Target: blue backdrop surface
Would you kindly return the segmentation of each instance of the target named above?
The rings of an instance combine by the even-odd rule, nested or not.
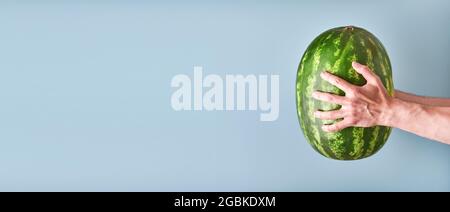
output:
[[[385,147],[375,156],[360,161],[344,162],[327,159],[314,152],[300,131],[295,109],[295,77],[300,58],[309,43],[322,31],[336,26],[353,25],[364,27],[376,35],[382,41],[391,57],[396,88],[423,95],[450,97],[450,1],[212,1],[46,1],[0,1],[0,191],[311,191],[450,191],[450,147],[395,129]],[[276,122],[259,122],[259,113],[254,111],[208,112],[176,112],[171,108],[170,98],[174,89],[170,87],[171,78],[178,74],[192,75],[194,65],[204,66],[204,74],[280,74],[280,115]]]

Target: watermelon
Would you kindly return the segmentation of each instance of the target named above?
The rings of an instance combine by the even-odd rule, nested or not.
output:
[[[335,133],[324,132],[320,127],[325,124],[332,124],[341,120],[322,120],[315,118],[313,113],[318,110],[327,111],[339,109],[340,105],[319,101],[312,98],[312,93],[317,90],[344,96],[344,92],[321,78],[320,73],[326,70],[335,75],[355,85],[363,85],[366,83],[365,79],[352,68],[353,61],[366,65],[379,76],[389,95],[392,96],[394,91],[390,59],[383,45],[373,34],[362,28],[351,26],[334,28],[324,32],[314,39],[308,47],[303,55],[298,68],[296,82],[296,93],[297,113],[301,128],[307,140],[316,151],[326,157],[339,160],[355,160],[368,157],[376,153],[386,142],[392,130],[390,127],[382,126],[376,126],[367,128],[355,127],[350,127]]]

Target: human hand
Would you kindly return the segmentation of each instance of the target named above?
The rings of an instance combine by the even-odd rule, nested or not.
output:
[[[341,96],[318,91],[313,92],[312,97],[318,100],[336,104],[343,105],[340,109],[332,111],[316,111],[314,115],[317,118],[325,120],[329,120],[344,119],[331,125],[323,125],[322,130],[329,132],[336,132],[351,126],[364,127],[371,127],[377,125],[386,125],[388,122],[390,109],[389,108],[393,101],[393,97],[390,97],[381,81],[379,77],[367,67],[356,62],[353,62],[352,65],[354,69],[366,79],[367,83],[362,86],[358,86],[351,84],[344,80],[328,72],[322,72],[321,75],[322,78],[345,92],[345,96]]]

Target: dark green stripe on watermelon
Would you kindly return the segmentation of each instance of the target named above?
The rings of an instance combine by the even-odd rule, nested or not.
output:
[[[385,49],[379,40],[371,33],[361,28],[355,27],[339,27],[327,31],[318,36],[308,47],[303,56],[300,63],[297,74],[296,89],[297,111],[300,124],[303,132],[308,141],[316,151],[327,157],[340,160],[352,160],[361,159],[372,155],[382,148],[389,136],[391,129],[384,126],[377,126],[368,128],[352,127],[348,128],[336,133],[328,133],[321,130],[321,125],[334,123],[337,121],[323,121],[315,118],[313,113],[318,110],[327,111],[339,109],[340,105],[332,104],[315,100],[311,96],[312,92],[316,90],[332,93],[339,95],[346,95],[343,91],[325,81],[320,78],[320,73],[326,70],[342,78],[355,85],[364,85],[367,81],[353,69],[351,63],[355,61],[366,65],[374,71],[381,79],[389,94],[392,95],[394,91],[390,61]]]

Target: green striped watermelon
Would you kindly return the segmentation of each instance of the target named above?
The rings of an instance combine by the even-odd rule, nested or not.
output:
[[[321,79],[319,75],[322,71],[326,70],[344,79],[353,84],[360,85],[365,85],[366,80],[352,68],[352,60],[366,65],[380,77],[389,94],[392,96],[394,91],[390,61],[387,52],[379,40],[372,34],[364,29],[356,27],[351,26],[330,29],[314,39],[305,52],[298,67],[296,87],[297,112],[300,124],[303,132],[308,141],[317,152],[329,158],[341,160],[355,160],[368,157],[380,150],[387,140],[391,132],[391,128],[383,126],[377,126],[368,128],[354,127],[347,128],[336,133],[329,133],[321,130],[322,124],[331,124],[337,121],[325,121],[315,118],[313,114],[315,110],[321,110],[326,111],[339,109],[340,105],[323,102],[316,100],[311,97],[313,91],[317,90],[341,95],[345,95],[343,91]]]

